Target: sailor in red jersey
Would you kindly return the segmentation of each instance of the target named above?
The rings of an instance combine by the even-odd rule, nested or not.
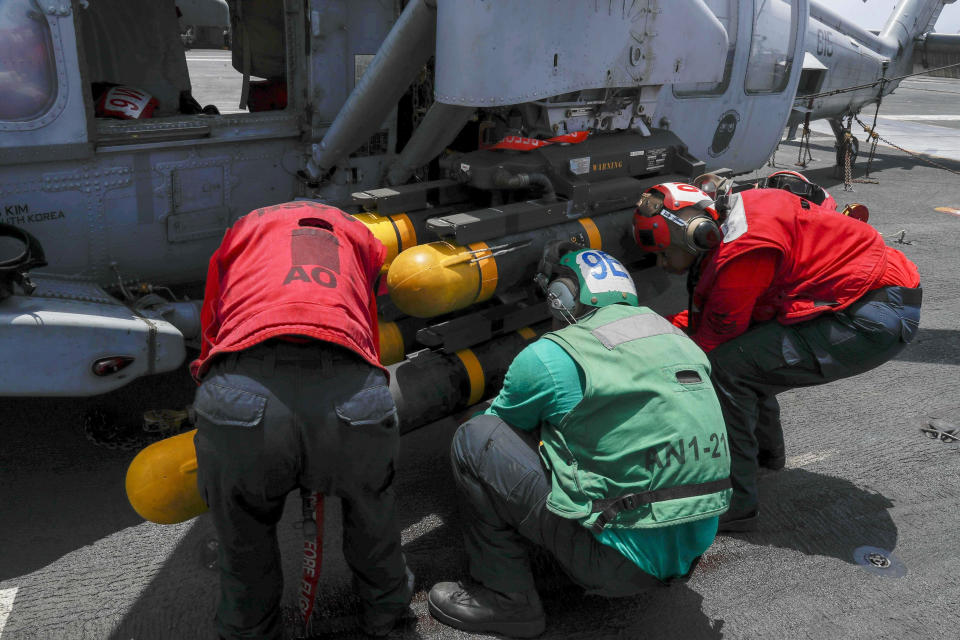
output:
[[[294,202],[256,210],[235,222],[210,260],[202,316],[202,350],[190,370],[200,384],[194,405],[197,416],[198,485],[212,514],[219,538],[221,596],[216,625],[221,638],[280,638],[283,632],[279,608],[283,586],[276,530],[288,492],[297,489],[342,497],[343,504],[343,552],[354,574],[361,605],[361,628],[372,635],[386,635],[406,609],[412,595],[413,578],[402,557],[392,482],[399,441],[398,421],[385,370],[380,364],[374,287],[385,255],[384,246],[356,219],[334,208],[310,202]]]
[[[778,188],[758,188],[729,196],[725,216],[720,220],[712,197],[691,184],[669,183],[654,186],[641,197],[634,219],[635,239],[641,248],[658,254],[658,264],[670,273],[688,273],[689,309],[673,318],[710,357],[712,378],[720,400],[732,449],[733,498],[729,512],[721,517],[720,531],[747,531],[756,527],[758,504],[756,477],[758,465],[777,470],[784,466],[785,456],[777,394],[790,388],[820,384],[862,373],[892,359],[914,336],[918,328],[922,293],[917,267],[900,252],[886,245],[878,232],[864,222],[815,204],[809,199]]]

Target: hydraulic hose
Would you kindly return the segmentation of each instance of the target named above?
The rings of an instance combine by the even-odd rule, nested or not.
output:
[[[543,190],[543,199],[550,201],[556,200],[556,195],[552,183],[545,174],[538,172],[519,174],[513,174],[503,168],[494,175],[493,183],[497,188],[506,189],[521,189],[530,186],[540,186]]]

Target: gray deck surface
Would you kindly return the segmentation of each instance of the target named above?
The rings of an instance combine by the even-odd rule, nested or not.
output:
[[[921,330],[916,340],[896,359],[867,374],[828,385],[781,394],[788,453],[787,469],[762,477],[762,518],[758,532],[718,539],[689,583],[623,601],[586,597],[543,566],[540,589],[548,616],[547,639],[600,638],[955,639],[960,637],[960,555],[957,550],[960,521],[960,445],[930,440],[918,431],[932,416],[960,424],[960,217],[935,210],[936,206],[960,208],[960,178],[882,146],[873,167],[880,184],[857,184],[852,194],[832,179],[832,140],[815,135],[810,174],[843,203],[858,201],[870,206],[872,224],[900,249],[920,267],[925,293]],[[85,440],[78,421],[80,410],[103,403],[133,415],[146,407],[180,407],[191,399],[192,385],[181,375],[140,381],[119,392],[94,400],[0,399],[0,639],[106,639],[129,640],[213,638],[212,619],[217,593],[217,573],[205,566],[212,527],[206,516],[174,527],[143,522],[126,502],[122,478],[134,452],[106,450]],[[449,638],[482,637],[458,633],[433,621],[426,612],[425,595],[434,581],[460,578],[465,573],[457,512],[446,451],[456,423],[447,419],[403,437],[398,484],[405,551],[419,582],[413,606],[417,616],[391,638]],[[356,605],[339,546],[339,504],[328,499],[324,563],[315,637],[361,638],[353,617]],[[959,102],[946,93],[903,90],[884,105],[884,114],[924,116],[960,114]],[[292,619],[300,553],[297,503],[289,505],[279,529],[287,579],[286,608]],[[927,140],[941,140],[945,158],[960,140],[954,121],[880,119],[879,130],[894,135],[896,122],[922,128]],[[854,550],[866,546],[887,550],[894,558],[890,570],[869,570],[857,563]],[[960,81],[920,79],[910,85],[960,93]],[[647,302],[662,313],[678,310],[683,296],[671,295]],[[779,167],[794,168],[797,145],[784,143],[776,157]],[[912,149],[910,136],[901,136],[896,142]]]

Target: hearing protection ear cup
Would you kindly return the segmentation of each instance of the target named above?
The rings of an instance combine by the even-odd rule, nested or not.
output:
[[[698,251],[707,251],[719,245],[722,239],[719,228],[715,221],[708,216],[696,216],[689,221],[686,229],[685,238],[687,246]]]
[[[557,271],[560,264],[561,257],[569,252],[574,252],[583,249],[584,247],[568,240],[559,240],[548,243],[545,247],[543,255],[538,265],[538,273],[544,274],[548,278],[552,277]]]
[[[553,317],[559,320],[568,321],[567,315],[577,318],[582,311],[582,306],[579,301],[579,288],[576,281],[568,277],[560,277],[551,281],[547,287],[548,306]]]

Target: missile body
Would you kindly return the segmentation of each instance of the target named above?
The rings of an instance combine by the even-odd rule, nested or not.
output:
[[[473,405],[498,392],[511,361],[525,346],[549,329],[549,322],[543,322],[531,328],[524,328],[468,349],[462,349],[450,354],[427,350],[413,354],[402,362],[388,368],[391,373],[390,390],[399,411],[401,433],[406,433]]]
[[[545,245],[552,240],[572,240],[586,247],[601,249],[623,260],[628,255],[640,255],[629,235],[629,222],[633,213],[632,209],[606,214],[593,219],[588,217],[523,233],[503,237],[491,242],[478,242],[463,246],[441,241],[416,246],[400,253],[391,263],[387,276],[387,285],[392,301],[402,312],[415,317],[427,318],[452,312],[489,299],[521,282],[532,280]]]

